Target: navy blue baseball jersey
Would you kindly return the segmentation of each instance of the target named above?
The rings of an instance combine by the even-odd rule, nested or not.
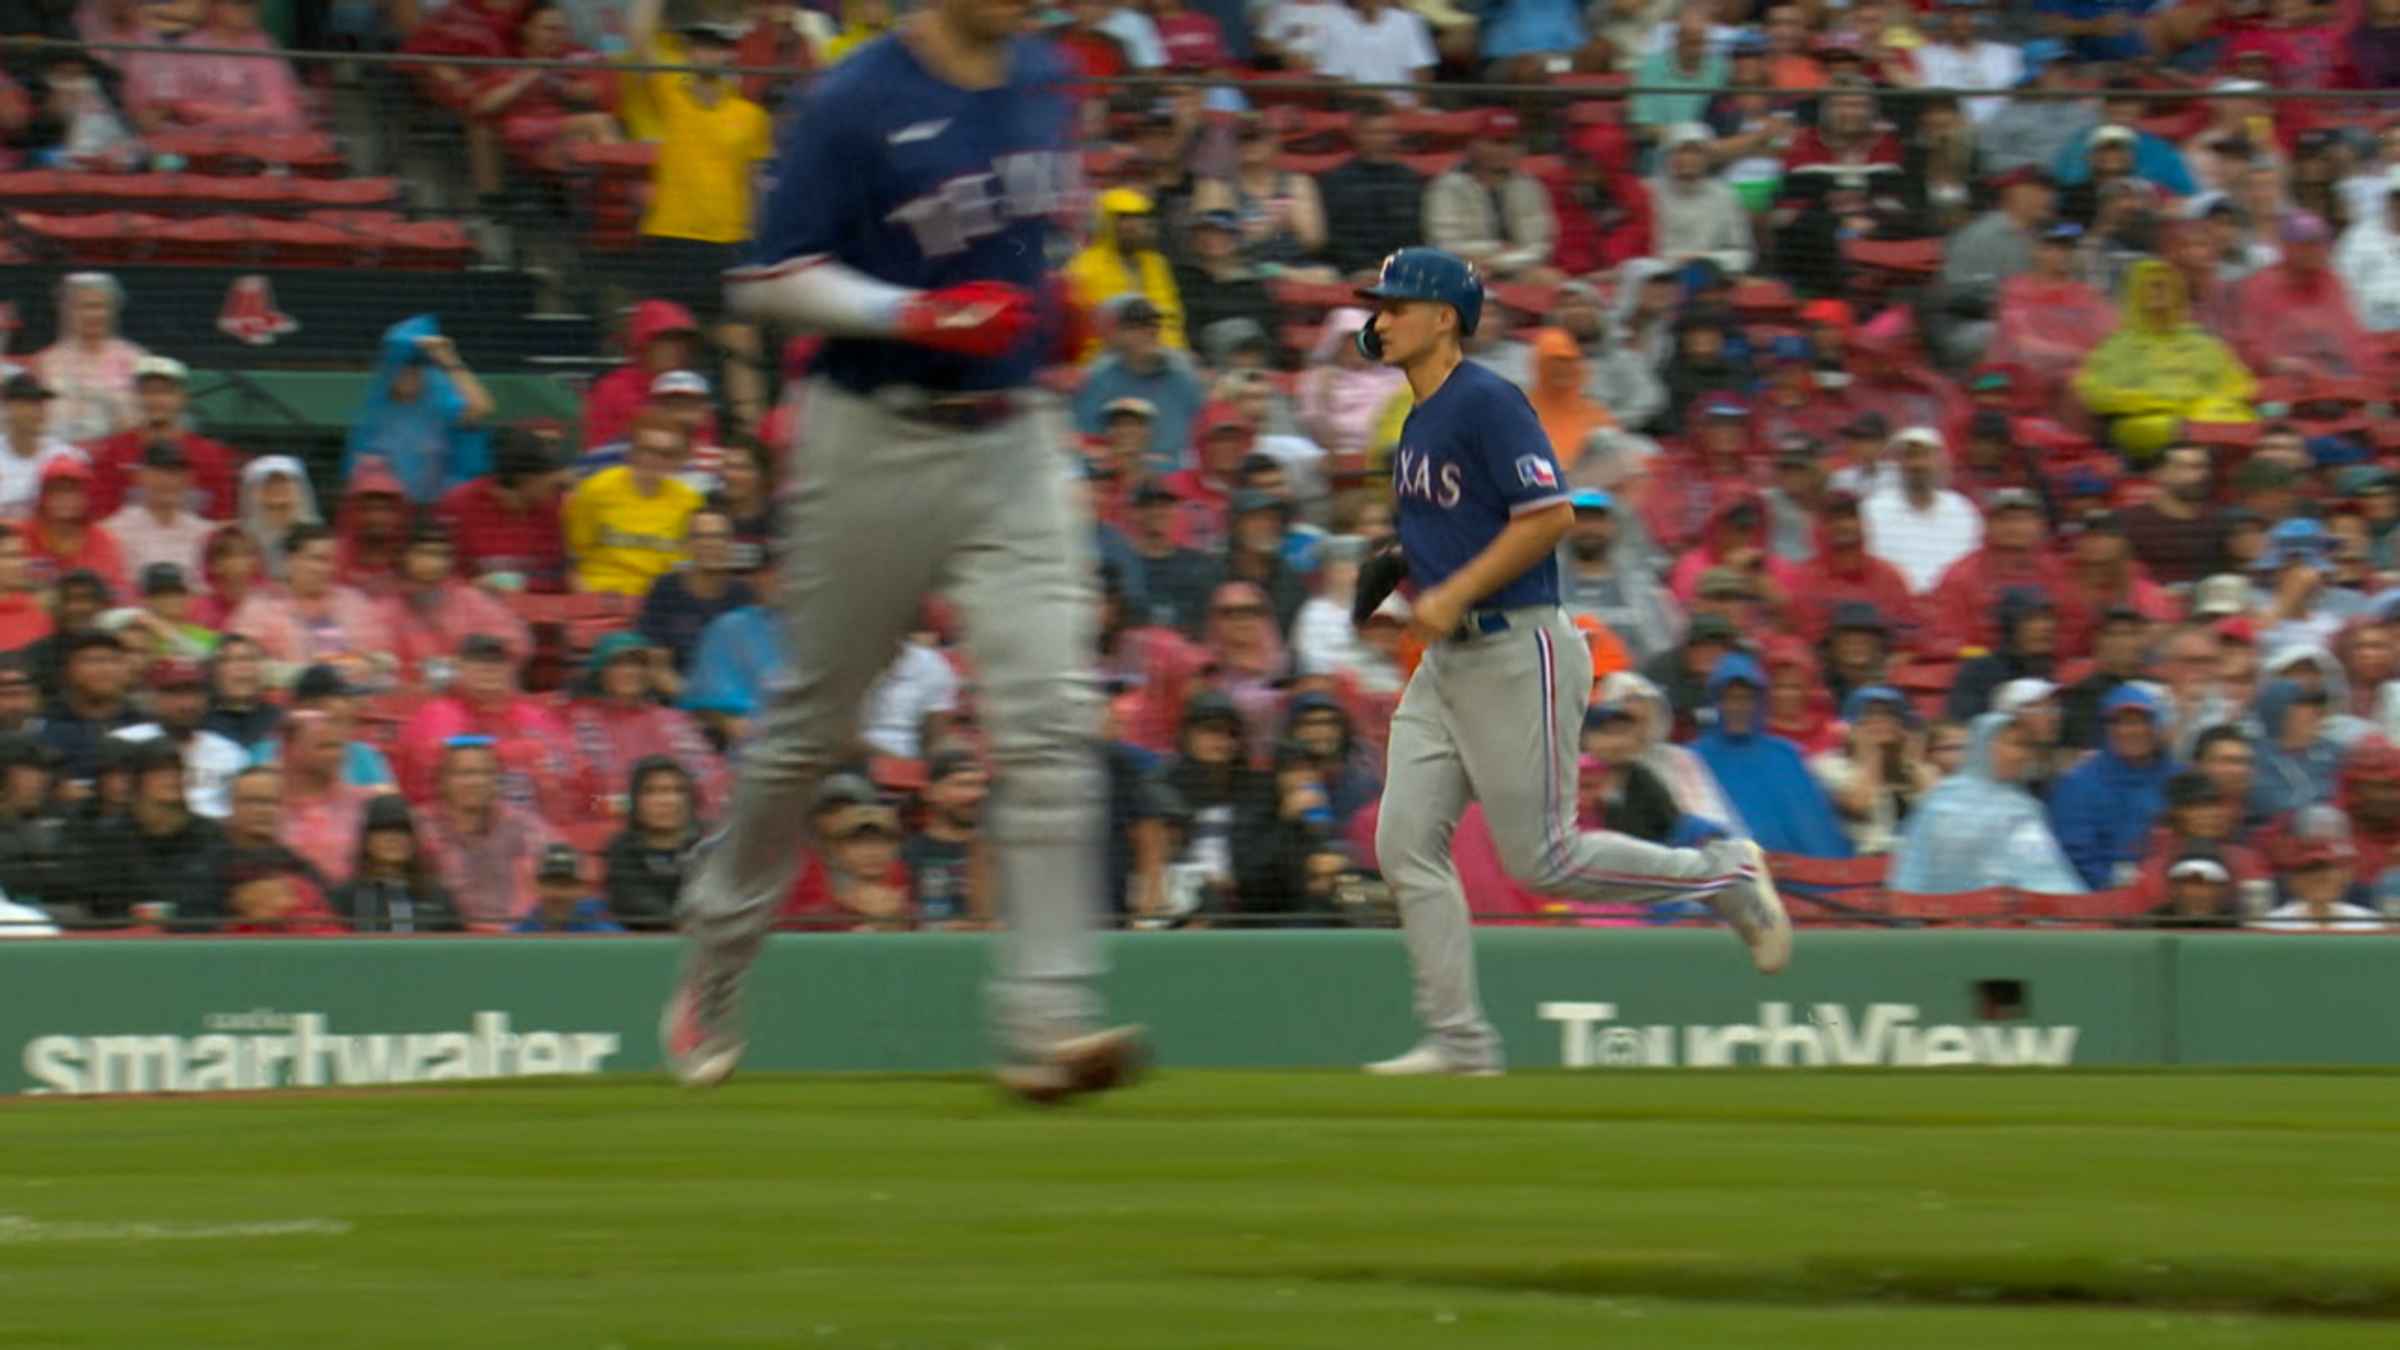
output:
[[[1026,37],[1013,42],[1007,83],[988,90],[965,90],[932,74],[901,39],[887,34],[864,45],[816,82],[786,130],[761,207],[750,265],[736,275],[753,277],[830,260],[894,285],[930,290],[973,281],[1003,281],[1039,293],[1054,266],[1051,241],[1067,214],[1083,205],[1079,157],[1071,145],[1072,110],[1066,66],[1047,42]],[[988,360],[884,340],[833,339],[822,348],[814,369],[854,392],[900,383],[936,390],[993,390],[1028,384],[1058,333],[1053,313],[1007,356]]]
[[[1515,515],[1566,501],[1568,496],[1553,450],[1524,393],[1502,376],[1478,364],[1464,361],[1407,418],[1392,462],[1397,528],[1412,583],[1420,591],[1439,585],[1487,548]],[[1558,603],[1560,594],[1556,556],[1550,556],[1475,604],[1477,608],[1506,608]]]

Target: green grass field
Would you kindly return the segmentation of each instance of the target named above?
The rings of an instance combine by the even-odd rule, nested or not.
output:
[[[1548,1074],[1481,1082],[1381,1082],[1348,1075],[1175,1072],[1107,1101],[1042,1114],[1001,1104],[980,1081],[955,1078],[753,1078],[706,1098],[637,1080],[203,1100],[24,1100],[0,1106],[0,1346],[1010,1347],[1014,1350],[1156,1347],[1992,1347],[2391,1347],[2400,1331],[2400,1078],[2368,1074]]]

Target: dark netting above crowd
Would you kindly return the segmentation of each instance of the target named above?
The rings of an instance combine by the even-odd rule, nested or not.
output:
[[[1406,381],[1356,354],[1357,282],[1395,247],[1430,242],[1476,261],[1490,294],[1469,355],[1524,387],[1577,493],[1564,590],[1596,656],[1580,819],[1658,840],[1732,828],[1766,844],[1806,918],[2371,926],[2400,906],[2399,476],[2392,362],[2400,325],[2400,3],[1810,3],[1154,3],[1033,11],[1075,100],[1082,182],[961,183],[963,220],[985,191],[1048,193],[1064,226],[1058,263],[1098,334],[1081,362],[1045,373],[1074,424],[1061,458],[1090,500],[1104,618],[1111,904],[1149,925],[1388,921],[1371,846],[1390,711],[1418,656],[1400,606],[1351,626],[1355,562],[1391,529],[1389,466],[1410,406]],[[23,923],[253,931],[657,927],[784,654],[765,606],[777,485],[803,473],[812,342],[727,313],[716,276],[743,258],[781,122],[809,116],[809,81],[896,22],[886,3],[671,5],[658,33],[629,32],[627,3],[24,0],[0,4],[0,269],[7,357],[0,521],[0,884]],[[973,857],[985,775],[973,668],[937,602],[864,709],[854,773],[828,780],[789,921],[808,927],[972,926],[990,917]],[[1671,923],[1681,911],[1568,905],[1511,880],[1473,809],[1455,846],[1475,910],[1490,919]]]

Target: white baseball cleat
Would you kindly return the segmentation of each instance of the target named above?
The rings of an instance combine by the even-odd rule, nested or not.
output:
[[[1425,1041],[1399,1056],[1366,1064],[1363,1072],[1377,1076],[1427,1076],[1500,1077],[1503,1070],[1492,1064],[1474,1065],[1459,1061],[1431,1041]]]
[[[662,1011],[660,1027],[661,1047],[669,1069],[686,1087],[707,1088],[719,1085],[734,1072],[746,1048],[741,1029],[739,1004],[743,971],[729,968],[703,970],[704,960],[695,954]]]
[[[1730,925],[1749,950],[1756,970],[1763,974],[1777,974],[1789,964],[1793,945],[1793,929],[1769,870],[1763,849],[1752,839],[1733,841],[1731,854],[1743,871],[1743,878],[1709,898],[1710,906]]]

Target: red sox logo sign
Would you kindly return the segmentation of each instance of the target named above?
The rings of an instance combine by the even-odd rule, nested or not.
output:
[[[271,345],[278,337],[298,331],[300,325],[295,319],[277,309],[269,280],[264,275],[252,274],[237,278],[231,285],[217,321],[220,331],[252,346]]]

